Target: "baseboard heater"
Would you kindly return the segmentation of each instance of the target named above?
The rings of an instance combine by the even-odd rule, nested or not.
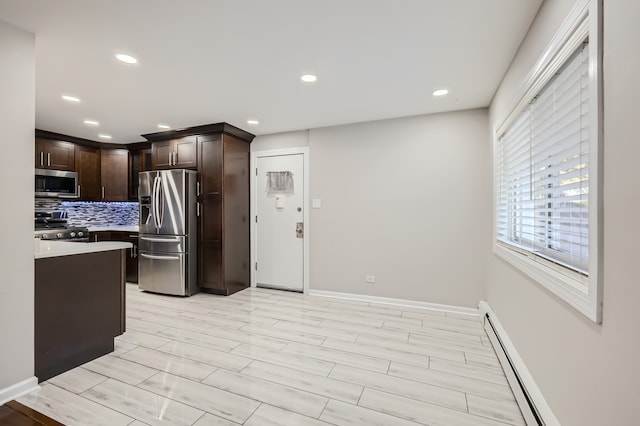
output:
[[[484,327],[495,351],[521,411],[527,426],[547,426],[542,417],[515,366],[495,326],[489,313],[485,313],[484,320]]]

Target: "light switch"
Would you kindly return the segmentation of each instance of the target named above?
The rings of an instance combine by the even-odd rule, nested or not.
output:
[[[320,209],[321,207],[321,199],[312,199],[312,206],[310,206],[314,209]]]

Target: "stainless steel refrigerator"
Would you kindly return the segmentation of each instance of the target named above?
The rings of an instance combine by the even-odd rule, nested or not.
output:
[[[139,199],[140,203],[139,246],[139,288],[147,291],[172,295],[188,296],[197,292],[197,226],[196,171],[177,169],[175,170],[153,171],[139,173]]]

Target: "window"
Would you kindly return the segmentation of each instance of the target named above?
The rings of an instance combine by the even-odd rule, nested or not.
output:
[[[600,94],[598,36],[592,37],[593,43],[589,42],[590,32],[600,32],[593,15],[589,13],[589,0],[580,1],[563,27],[534,69],[539,71],[530,74],[526,92],[512,112],[496,131],[495,158],[496,193],[495,229],[496,237],[496,252],[596,322],[600,321],[601,312],[598,260],[600,256],[598,232],[601,219],[598,194],[601,183],[599,179],[600,122],[601,98]]]

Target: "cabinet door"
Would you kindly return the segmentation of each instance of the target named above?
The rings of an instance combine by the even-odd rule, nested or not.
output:
[[[163,141],[161,142],[154,142],[152,145],[152,170],[167,169],[171,167],[173,156],[173,145],[172,141]]]
[[[138,234],[126,233],[123,241],[132,243],[134,247],[127,249],[126,266],[126,282],[138,283]]]
[[[198,170],[200,182],[200,191],[201,197],[216,196],[222,194],[223,158],[223,148],[220,134],[213,136],[206,136],[198,137],[199,153],[200,160],[198,166]]]
[[[187,137],[173,141],[174,145],[174,149],[173,168],[197,168],[197,146],[195,137]]]
[[[75,145],[70,142],[51,140],[39,138],[36,138],[36,147],[35,164],[37,168],[41,168],[68,171],[75,171]]]
[[[227,295],[226,288],[224,281],[223,268],[222,243],[222,200],[220,196],[204,198],[201,202],[201,211],[199,227],[198,262],[198,279],[200,287],[212,290],[217,293]]]
[[[101,168],[102,198],[103,201],[127,201],[128,197],[128,151],[124,149],[114,149],[110,150],[102,150],[101,155]]]
[[[79,200],[95,201],[102,199],[101,188],[101,149],[76,145],[75,150],[75,168],[78,174]]]
[[[139,150],[133,150],[129,152],[129,201],[138,201],[139,173],[143,171],[147,171],[151,170],[151,149],[143,149]]]

